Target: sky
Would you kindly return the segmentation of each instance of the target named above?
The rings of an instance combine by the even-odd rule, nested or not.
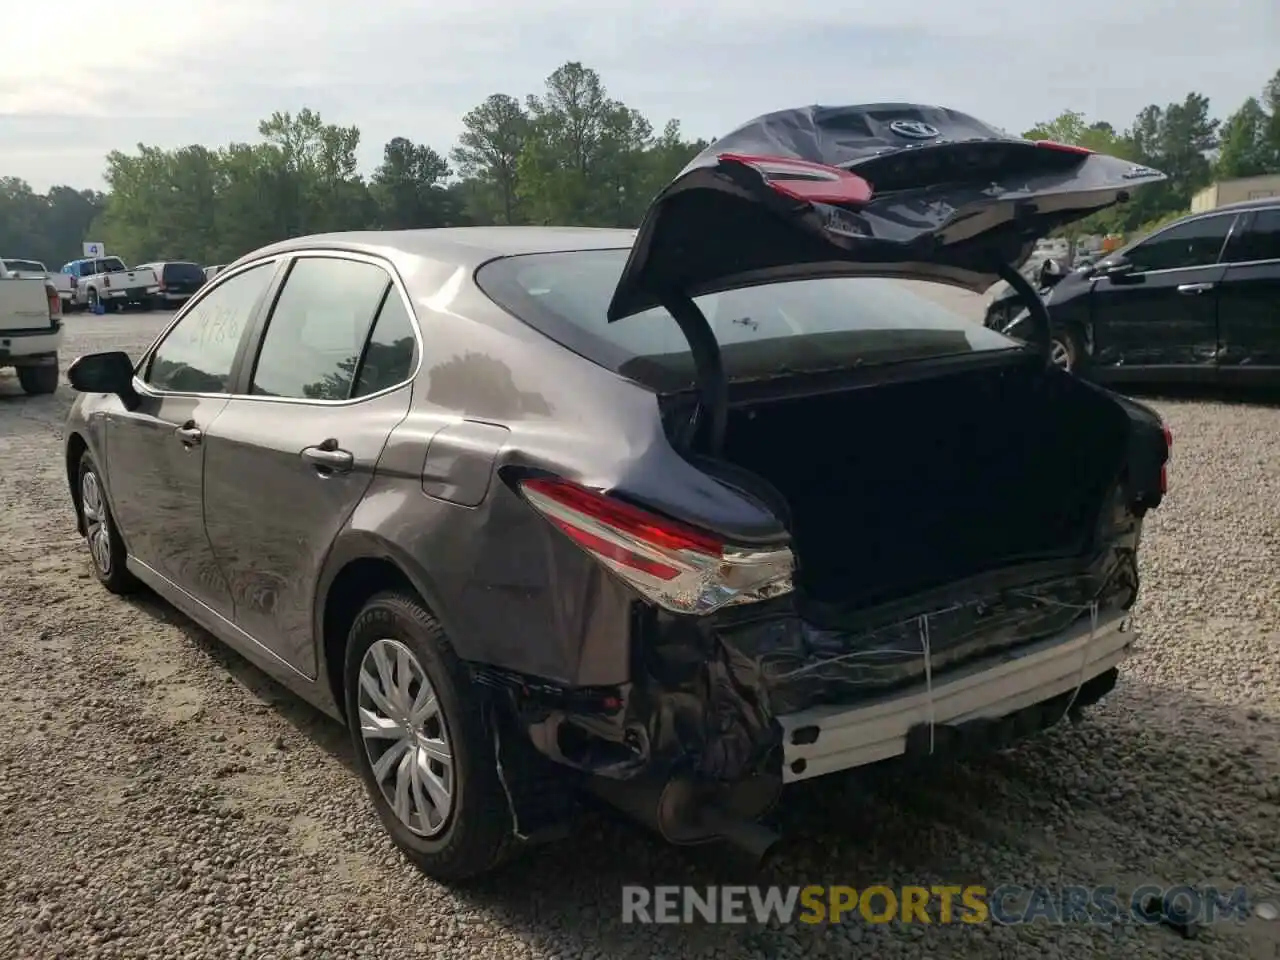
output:
[[[254,141],[258,121],[277,110],[316,109],[326,121],[362,128],[360,159],[367,173],[378,163],[384,141],[402,135],[447,154],[459,133],[461,116],[491,93],[540,94],[546,76],[567,60],[598,70],[611,96],[641,110],[658,130],[670,118],[679,118],[688,137],[712,137],[769,110],[803,105],[906,101],[950,106],[1015,133],[1072,108],[1123,128],[1145,104],[1179,101],[1192,89],[1210,96],[1215,115],[1225,117],[1280,69],[1280,4],[1275,0],[1020,0],[524,0],[469,0],[466,4],[389,0],[338,3],[334,0],[138,0],[122,7],[81,0],[62,0],[49,16],[5,18],[10,28],[0,33],[0,176],[19,176],[41,191],[56,183],[103,188],[104,156],[111,150]],[[97,35],[113,40],[95,49],[84,42]]]

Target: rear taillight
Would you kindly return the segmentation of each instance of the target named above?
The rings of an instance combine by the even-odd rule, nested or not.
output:
[[[871,200],[873,193],[871,185],[864,179],[844,169],[790,158],[732,154],[721,154],[718,158],[721,164],[738,164],[756,171],[773,190],[793,199],[810,202],[849,205],[863,205]]]
[[[1166,446],[1166,455],[1165,462],[1161,464],[1160,481],[1160,492],[1162,496],[1167,493],[1168,489],[1167,464],[1171,453],[1173,441],[1173,436],[1170,428],[1167,424],[1163,424],[1162,428]]]
[[[111,285],[110,276],[103,276],[103,286],[109,288]]]
[[[1047,140],[1039,140],[1034,142],[1036,146],[1061,152],[1081,154],[1082,155],[1091,155],[1095,153],[1093,150],[1076,145]]]
[[[752,547],[730,544],[718,537],[563,480],[543,477],[525,479],[519,484],[526,500],[568,537],[655,604],[676,613],[707,614],[728,605],[759,601],[790,592],[795,559],[789,547]]]
[[[46,284],[46,293],[48,304],[49,316],[51,321],[59,319],[62,313],[61,298],[56,288],[51,284]]]

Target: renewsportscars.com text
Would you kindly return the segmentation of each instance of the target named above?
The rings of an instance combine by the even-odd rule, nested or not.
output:
[[[938,924],[1021,924],[1037,922],[1061,924],[1159,923],[1163,921],[1209,923],[1228,921],[1245,922],[1252,909],[1244,887],[1223,890],[1211,887],[1145,885],[1125,894],[1112,886],[1064,886],[1059,888],[1004,884],[991,888],[979,885],[890,886],[876,885],[859,888],[848,886],[761,887],[751,886],[692,887],[672,886],[625,886],[622,890],[622,919],[624,923],[799,923],[812,924],[848,922]]]

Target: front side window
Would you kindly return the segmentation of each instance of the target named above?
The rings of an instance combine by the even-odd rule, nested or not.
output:
[[[1234,214],[1201,218],[1173,226],[1134,247],[1126,257],[1138,272],[1208,266],[1217,263],[1234,219]]]
[[[150,386],[163,391],[203,393],[227,393],[236,354],[242,337],[274,275],[274,261],[254,266],[223,281],[195,304],[167,333],[154,352],[144,379]]]
[[[269,319],[254,370],[250,392],[258,396],[331,401],[351,398],[352,388],[370,328],[393,282],[385,269],[367,262],[333,257],[301,257],[294,263]]]

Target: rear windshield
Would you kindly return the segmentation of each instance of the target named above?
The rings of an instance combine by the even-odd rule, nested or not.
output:
[[[5,268],[11,272],[38,273],[43,273],[47,272],[43,264],[33,261],[7,259],[3,261]]]
[[[163,279],[166,283],[189,282],[204,282],[204,271],[198,264],[187,262],[168,262],[163,267]]]
[[[764,285],[703,296],[697,300],[720,342],[727,374],[733,381],[1020,348],[1015,342],[917,294],[901,281],[877,278],[830,278]],[[543,334],[596,363],[661,389],[680,389],[693,383],[693,362],[685,339],[673,318],[661,307],[608,324],[605,313],[629,252],[624,249],[522,255],[490,261],[477,272],[477,283],[491,299]]]
[[[97,272],[104,273],[125,272],[127,268],[123,261],[118,258],[113,257],[97,261],[96,268]]]

